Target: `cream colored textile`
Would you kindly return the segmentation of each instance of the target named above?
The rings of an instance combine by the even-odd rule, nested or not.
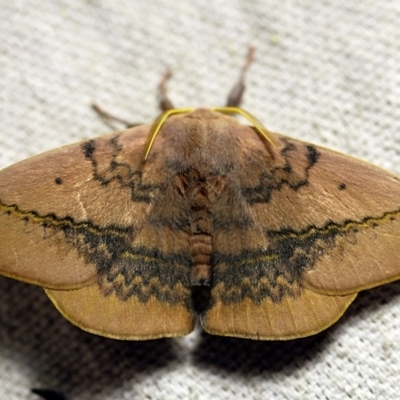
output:
[[[0,167],[61,145],[99,135],[111,130],[90,108],[91,101],[95,100],[114,113],[136,122],[151,122],[158,113],[155,89],[167,66],[174,70],[174,78],[169,84],[170,95],[177,107],[223,105],[228,91],[236,80],[249,44],[256,46],[256,60],[248,74],[248,88],[243,106],[259,118],[270,129],[361,157],[400,174],[400,4],[398,0],[366,1],[302,0],[226,0],[206,1],[92,0],[0,0]],[[10,400],[38,398],[28,392],[31,387],[55,388],[66,392],[72,400],[160,399],[164,400],[255,399],[293,400],[350,399],[395,399],[399,397],[400,355],[400,282],[361,294],[337,325],[317,337],[283,343],[269,343],[214,337],[197,332],[185,338],[144,342],[119,342],[90,335],[71,325],[59,315],[41,289],[0,277],[0,399]]]

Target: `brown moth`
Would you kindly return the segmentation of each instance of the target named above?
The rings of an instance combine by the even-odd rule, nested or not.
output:
[[[200,323],[208,333],[264,340],[291,339],[311,335],[325,329],[338,320],[360,291],[398,279],[400,275],[400,179],[375,166],[333,151],[264,130],[257,121],[246,113],[254,127],[246,125],[223,113],[244,112],[230,107],[239,105],[243,89],[243,76],[251,60],[251,53],[225,109],[174,110],[165,93],[165,79],[161,85],[162,105],[165,112],[153,125],[143,125],[48,152],[13,165],[0,172],[0,272],[7,276],[44,287],[47,294],[64,317],[84,330],[111,338],[138,340],[185,335],[193,330],[196,319],[192,299],[193,287],[204,284],[209,292],[209,303],[200,315]]]

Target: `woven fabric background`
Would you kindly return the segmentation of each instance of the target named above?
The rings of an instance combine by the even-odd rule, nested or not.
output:
[[[249,45],[256,46],[256,59],[247,77],[248,88],[243,106],[259,118],[269,129],[357,156],[400,174],[400,3],[396,0],[318,0],[217,0],[212,2],[121,0],[110,1],[100,0],[0,0],[0,167],[61,145],[101,135],[111,130],[89,107],[93,99],[114,113],[133,121],[151,122],[158,114],[155,89],[166,67],[173,68],[174,77],[169,84],[169,92],[177,107],[223,105],[229,90],[237,78]],[[62,318],[40,288],[0,277],[0,400],[37,399],[28,390],[32,387],[56,388],[68,394],[70,400],[167,399],[205,400],[210,399],[394,399],[399,397],[400,355],[400,283],[393,283],[361,294],[338,323],[324,333],[306,339],[287,342],[259,342],[211,336],[198,331],[184,338],[143,342],[123,342],[97,337],[81,331]]]

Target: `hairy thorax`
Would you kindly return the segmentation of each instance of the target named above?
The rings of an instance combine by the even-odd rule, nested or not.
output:
[[[237,167],[244,164],[248,166],[246,174],[251,170],[251,175],[258,176],[257,168],[268,160],[269,155],[261,140],[251,127],[239,124],[235,119],[207,110],[200,109],[184,117],[172,117],[165,124],[157,139],[148,159],[158,166],[157,174],[165,184],[161,206],[154,208],[154,220],[161,221],[173,229],[185,231],[188,235],[188,250],[191,260],[191,270],[190,277],[191,285],[210,285],[212,276],[212,256],[215,252],[216,233],[223,230],[226,235],[228,229],[234,226],[238,229],[247,229],[251,218],[243,207],[245,201],[238,201],[242,196],[239,182],[244,179]],[[260,147],[261,143],[261,148],[252,153],[253,147]],[[232,207],[234,201],[236,201],[236,207]]]
[[[226,126],[223,118],[213,119],[214,114],[204,110],[200,110],[190,118],[185,118],[184,129],[176,129],[175,123],[165,129],[166,140],[171,139],[175,148],[182,146],[185,150],[181,153],[181,157],[177,159],[173,156],[169,158],[169,170],[174,170],[176,174],[173,180],[178,192],[185,200],[190,231],[189,248],[192,263],[191,274],[191,285],[210,285],[211,275],[211,258],[213,247],[214,220],[216,213],[220,214],[221,210],[218,209],[222,193],[226,187],[227,181],[232,170],[233,154],[224,153],[221,149],[226,148],[225,144],[229,142],[235,147],[235,138],[230,137],[230,129]],[[204,112],[212,116],[208,121],[208,126],[204,126],[204,121],[200,118]],[[169,132],[170,128],[174,132]],[[218,153],[218,158],[214,153]]]

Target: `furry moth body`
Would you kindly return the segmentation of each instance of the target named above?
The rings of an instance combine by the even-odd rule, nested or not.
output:
[[[19,163],[0,172],[0,270],[4,275],[43,286],[51,299],[62,314],[81,328],[101,335],[123,339],[144,339],[188,334],[193,328],[194,318],[191,302],[191,285],[204,282],[210,285],[210,306],[201,316],[202,326],[211,333],[260,339],[288,339],[310,335],[326,328],[340,317],[359,291],[397,279],[400,274],[398,247],[400,243],[400,183],[398,178],[370,164],[284,136],[274,135],[275,148],[267,144],[252,128],[218,112],[201,109],[169,118],[162,127],[147,160],[142,160],[150,125],[141,126],[46,153]]]
[[[200,109],[169,117],[161,126],[145,161],[150,125],[144,125],[58,149],[18,163],[0,172],[0,274],[42,286],[59,311],[70,321],[86,331],[113,338],[138,340],[185,335],[193,330],[196,317],[192,304],[192,287],[201,284],[209,285],[209,304],[199,317],[202,325],[208,333],[264,340],[291,339],[315,334],[337,321],[359,292],[400,278],[400,182],[398,178],[375,166],[317,146],[269,132],[273,147],[251,127],[217,111]]]

